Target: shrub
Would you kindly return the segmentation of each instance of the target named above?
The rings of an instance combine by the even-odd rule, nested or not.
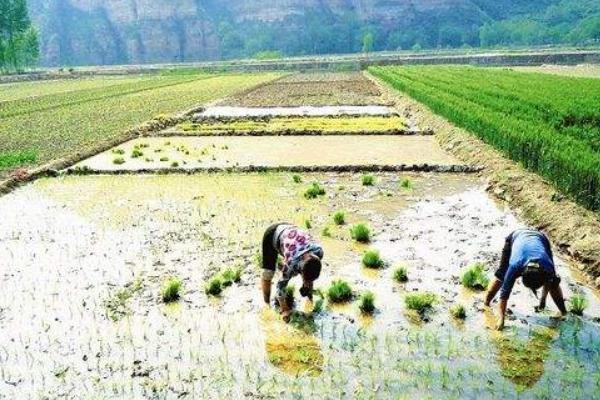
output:
[[[242,268],[239,266],[235,266],[233,267],[229,267],[223,270],[220,274],[220,278],[222,282],[222,286],[226,287],[238,282],[241,280]]]
[[[400,266],[394,270],[394,275],[393,273],[394,280],[400,283],[403,283],[408,281],[408,273],[406,268],[402,266]]]
[[[334,223],[337,225],[344,225],[346,222],[346,216],[344,211],[337,211],[333,216]]]
[[[581,293],[577,293],[572,296],[569,301],[570,303],[570,312],[574,314],[579,316],[583,315],[584,310],[587,308],[588,302],[585,296]]]
[[[125,159],[122,157],[117,157],[113,159],[113,164],[120,165],[124,164],[125,163]]]
[[[405,305],[409,310],[413,310],[421,314],[432,308],[437,299],[435,294],[427,292],[422,293],[417,293],[407,294],[405,298]]]
[[[220,277],[212,277],[207,283],[205,287],[205,291],[208,295],[217,296],[222,293],[223,287],[223,283]]]
[[[450,312],[453,317],[457,319],[465,319],[466,317],[466,311],[465,307],[461,304],[457,304],[450,308]]]
[[[315,182],[313,182],[309,188],[305,191],[304,196],[305,198],[309,199],[313,199],[319,197],[317,196],[322,196],[325,194],[325,190],[319,183]]]
[[[489,283],[489,278],[487,277],[483,268],[483,264],[477,263],[467,269],[463,274],[461,280],[462,284],[466,287],[477,290],[482,290],[486,289]]]
[[[363,265],[368,268],[374,268],[376,269],[381,268],[385,265],[384,264],[383,260],[381,259],[379,251],[374,249],[368,249],[364,254],[362,260]]]
[[[371,313],[375,310],[374,300],[375,298],[374,294],[370,291],[366,291],[360,296],[359,301],[359,309],[364,313],[370,314]]]
[[[363,186],[373,186],[375,182],[375,179],[373,175],[362,175],[361,180]]]
[[[327,292],[327,296],[330,301],[334,303],[346,302],[352,299],[352,291],[348,283],[340,279],[333,281]]]
[[[300,175],[296,174],[295,173],[292,177],[294,183],[301,183],[302,181],[302,179]]]
[[[355,241],[363,243],[368,243],[370,240],[370,234],[371,236],[370,228],[365,224],[360,223],[353,226],[350,230],[351,236]]]
[[[180,298],[180,291],[182,287],[182,282],[180,279],[173,277],[164,282],[161,291],[161,295],[163,302],[167,303],[175,301]]]

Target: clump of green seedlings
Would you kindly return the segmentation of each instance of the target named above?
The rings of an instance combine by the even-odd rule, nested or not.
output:
[[[169,160],[169,158],[165,156],[166,157],[161,157],[160,160],[162,162],[168,162]]]
[[[305,198],[310,199],[314,199],[320,196],[326,195],[325,194],[325,189],[317,182],[313,182],[309,188],[305,191],[304,196]]]
[[[111,152],[114,154],[119,155],[123,155],[125,154],[125,150],[118,148],[117,149],[113,149]]]
[[[138,158],[143,157],[144,153],[138,148],[136,147],[132,150],[131,157],[132,158]]]
[[[422,293],[415,293],[407,294],[405,298],[405,304],[408,309],[415,311],[422,315],[427,311],[432,308],[437,299],[436,295],[427,291]]]
[[[327,291],[327,296],[330,301],[334,303],[340,303],[350,301],[352,298],[352,290],[347,282],[339,279],[333,281]]]
[[[587,299],[584,294],[580,293],[576,293],[569,299],[570,307],[570,312],[576,315],[581,316],[582,316],[584,311],[587,307],[588,303]]]
[[[312,223],[309,219],[305,219],[304,222],[304,224],[305,228],[310,229],[312,228]]]
[[[182,281],[177,278],[173,277],[166,280],[163,285],[161,291],[161,295],[163,302],[167,303],[177,301],[180,297],[180,292],[182,288]]]
[[[408,281],[408,273],[407,268],[403,266],[399,266],[394,270],[393,277],[396,282],[400,283],[404,283]]]
[[[400,187],[403,189],[409,190],[413,189],[414,186],[413,183],[410,178],[403,178],[400,182]]]
[[[360,223],[352,226],[350,230],[351,235],[352,239],[358,242],[365,243],[370,243],[371,232],[369,227],[366,224]]]
[[[297,184],[302,182],[302,177],[300,175],[296,174],[295,173],[292,177],[294,183],[298,183]]]
[[[205,286],[205,290],[206,294],[213,296],[217,296],[221,294],[223,290],[223,283],[220,277],[217,276],[212,278],[207,282]]]
[[[226,267],[220,274],[220,278],[224,287],[230,286],[234,283],[237,283],[241,281],[242,267],[240,266],[235,266],[231,267]]]
[[[359,299],[359,307],[360,311],[366,314],[371,314],[374,312],[375,308],[375,297],[374,293],[370,291],[365,291],[367,292],[362,293]]]
[[[173,168],[175,168],[179,167],[179,163],[177,161],[173,161],[171,164],[172,169]]]
[[[454,318],[459,319],[465,319],[466,317],[466,311],[465,307],[461,304],[456,304],[450,308],[450,313]]]
[[[362,175],[361,180],[363,186],[373,186],[375,183],[375,178],[374,176],[369,174],[364,174],[366,175]]]
[[[125,163],[125,159],[122,157],[115,157],[113,160],[113,164],[117,165],[121,165]]]
[[[141,290],[142,286],[141,280],[138,279],[115,292],[104,304],[106,308],[108,318],[115,322],[127,315],[131,312],[128,305],[129,299],[136,293]]]
[[[146,157],[145,160],[145,162],[153,162],[153,159],[149,157]]]
[[[295,299],[295,286],[292,284],[288,284],[288,285],[285,290],[285,296],[288,307],[292,307],[294,305]]]
[[[383,267],[384,263],[382,259],[378,250],[372,249],[368,249],[364,254],[362,260],[362,264],[367,268],[379,269]]]
[[[329,226],[326,226],[322,231],[322,236],[325,237],[332,237],[332,235],[331,230]]]
[[[314,289],[313,294],[313,296],[315,299],[313,307],[312,313],[317,314],[321,312],[322,312],[324,305],[324,297],[325,297],[321,289]]]
[[[344,225],[346,222],[346,215],[344,211],[338,211],[334,213],[333,218],[334,223],[339,226]]]
[[[485,273],[483,264],[477,263],[467,269],[463,274],[461,280],[462,283],[465,287],[476,290],[482,290],[486,289],[489,283],[489,279]]]

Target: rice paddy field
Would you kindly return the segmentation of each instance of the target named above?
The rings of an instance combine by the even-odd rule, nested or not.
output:
[[[137,118],[203,106],[203,112],[188,116],[179,125],[147,133],[87,159],[58,173],[19,187],[0,199],[0,288],[0,358],[0,399],[336,399],[347,398],[366,399],[591,399],[600,398],[600,300],[598,292],[587,286],[572,260],[555,251],[556,264],[571,311],[563,321],[551,318],[556,310],[549,298],[547,310],[534,311],[537,299],[518,282],[510,299],[506,330],[495,331],[496,310],[483,305],[483,289],[496,270],[505,236],[526,223],[515,211],[491,197],[479,166],[462,164],[438,145],[434,133],[421,126],[410,110],[396,108],[367,74],[317,73],[208,76],[168,75],[154,81],[141,77],[78,82],[88,88],[70,93],[66,83],[46,82],[47,99],[37,104],[30,84],[10,86],[12,107],[3,110],[24,121],[35,121],[53,111],[85,109],[89,118],[101,104],[115,121],[105,126],[82,120],[87,139],[49,131],[48,138],[66,137],[66,145],[34,140],[9,131],[14,140],[30,141],[41,155],[32,164],[64,154],[102,136],[117,136]],[[297,278],[287,292],[295,307],[290,323],[284,323],[275,306],[264,304],[260,290],[260,242],[267,225],[287,220],[309,231],[324,247],[324,264],[313,302],[300,296]],[[405,70],[377,69],[372,72],[399,88]],[[398,167],[409,164],[418,167],[407,171]]]

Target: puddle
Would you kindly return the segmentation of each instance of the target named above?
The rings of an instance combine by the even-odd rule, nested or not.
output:
[[[378,116],[396,115],[396,113],[392,108],[387,106],[373,105],[357,106],[345,105],[343,106],[309,106],[287,107],[247,107],[225,106],[214,106],[206,108],[203,112],[195,115],[194,118],[230,118],[253,117],[270,117],[311,116],[315,117],[320,116],[345,116],[352,115],[359,116],[363,115]]]
[[[291,173],[238,174],[90,176],[42,179],[0,198],[0,285],[11,290],[0,291],[0,393],[8,398],[66,397],[137,398],[225,398],[306,397],[313,398],[372,397],[562,398],[589,399],[597,393],[600,373],[600,330],[594,319],[600,317],[600,303],[594,294],[579,284],[564,261],[556,260],[566,296],[581,289],[591,302],[582,319],[571,316],[559,324],[532,312],[535,299],[518,282],[509,304],[511,311],[506,331],[498,334],[486,328],[495,321],[492,314],[483,312],[481,293],[463,290],[457,280],[464,266],[483,261],[490,277],[498,259],[505,235],[522,224],[488,198],[479,179],[470,175],[409,174],[375,173],[376,186],[362,187],[360,175],[335,173],[301,174],[303,183],[294,183]],[[273,311],[264,309],[258,285],[260,271],[256,265],[256,253],[264,227],[279,219],[301,224],[310,219],[312,235],[322,239],[325,250],[325,265],[317,286],[324,290],[333,279],[342,278],[350,284],[356,296],[366,290],[374,291],[376,311],[371,318],[361,315],[355,302],[333,307],[327,305],[311,319],[285,326]],[[405,314],[404,298],[407,293],[428,290],[439,295],[427,322],[413,323]],[[226,266],[243,265],[242,281],[226,288],[218,299],[206,296],[204,282]],[[184,281],[180,301],[165,307],[158,294],[164,279],[175,275]],[[363,251],[372,247],[380,251],[387,267],[375,273],[366,273],[360,264]],[[349,225],[366,221],[374,232],[370,245],[355,245],[349,238]],[[311,181],[320,181],[326,195],[310,201],[302,194]],[[467,308],[467,319],[458,325],[447,310],[459,300]],[[409,281],[401,285],[391,279],[396,265],[407,266]],[[334,226],[332,215],[339,210],[346,210],[347,225]],[[117,318],[110,318],[106,300],[119,298]],[[296,310],[307,312],[313,307],[296,292]],[[410,190],[400,184],[409,177]],[[321,236],[327,226],[331,237]]]
[[[88,168],[94,171],[129,171],[154,170],[175,168],[184,170],[244,167],[254,166],[278,168],[305,166],[360,166],[364,165],[393,166],[406,165],[459,166],[458,161],[443,151],[432,136],[359,136],[349,139],[344,136],[306,136],[206,137],[172,137],[168,138],[150,137],[133,140],[75,165],[73,169],[83,169]]]

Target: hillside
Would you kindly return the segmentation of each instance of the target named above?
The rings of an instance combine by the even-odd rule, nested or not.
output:
[[[374,33],[374,50],[489,45],[534,44],[578,42],[600,37],[600,6],[598,0],[541,0],[533,2],[526,0],[327,0],[296,0],[263,2],[254,0],[233,0],[226,2],[206,0],[29,0],[30,15],[42,33],[42,64],[47,65],[69,65],[164,62],[219,59],[251,56],[262,50],[278,50],[287,55],[355,52],[361,50],[361,38],[366,31]]]

